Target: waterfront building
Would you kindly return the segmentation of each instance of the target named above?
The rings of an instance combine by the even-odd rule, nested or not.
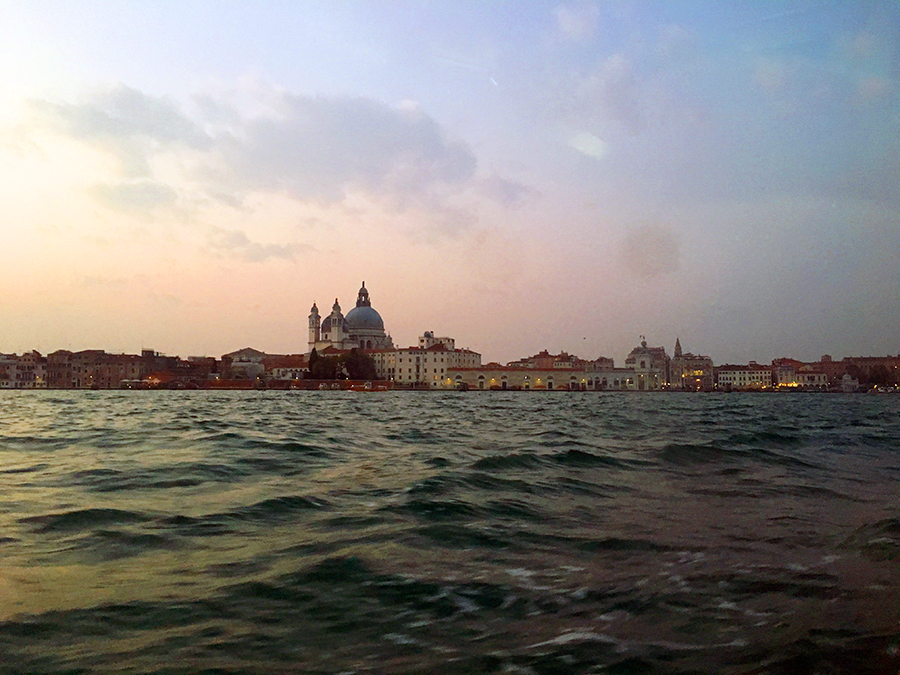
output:
[[[798,387],[805,389],[824,390],[828,388],[828,378],[827,374],[821,371],[816,371],[809,367],[805,367],[796,373],[796,382]]]
[[[618,368],[595,365],[588,368],[585,373],[588,388],[603,391],[622,391],[655,390],[663,388],[657,372],[651,372],[647,369],[641,371],[631,367]]]
[[[848,363],[840,360],[836,361],[832,359],[831,355],[826,354],[822,356],[817,363],[812,364],[815,369],[825,373],[828,377],[829,383],[833,384],[841,382],[843,375],[847,373],[847,369]]]
[[[373,359],[378,378],[392,381],[397,385],[413,387],[446,388],[455,386],[450,374],[452,370],[463,368],[478,368],[481,364],[481,355],[468,349],[456,349],[454,338],[444,337],[436,337],[433,332],[427,331],[418,339],[418,346],[398,349],[385,349],[365,350],[366,354]]]
[[[641,343],[631,351],[625,361],[625,365],[635,370],[637,389],[642,390],[654,390],[662,388],[669,383],[669,370],[670,360],[664,347],[648,347],[646,340],[642,337]]]
[[[505,366],[498,363],[490,363],[483,366],[454,368],[449,371],[444,386],[482,390],[494,389],[498,390],[567,389],[578,389],[587,388],[587,379],[584,369],[578,368],[559,369],[535,367],[518,364]]]
[[[18,355],[14,354],[0,354],[0,389],[15,389],[17,369],[17,363]]]
[[[368,292],[363,281],[357,297],[356,306],[344,317],[337,297],[330,314],[322,320],[315,301],[310,311],[308,328],[309,332],[307,345],[309,353],[314,349],[320,353],[330,346],[341,351],[356,348],[367,350],[393,349],[393,342],[390,335],[386,333],[383,320],[379,313],[372,307]]]
[[[123,383],[139,381],[148,370],[145,355],[109,354],[102,350],[85,350],[77,352],[59,350],[46,356],[46,387],[57,389],[80,388],[91,389],[102,389],[119,388]]]
[[[480,390],[575,390],[620,391],[659,390],[662,385],[657,372],[637,371],[633,368],[615,368],[602,363],[584,361],[582,366],[567,368],[547,368],[527,366],[515,361],[504,366],[498,363],[490,363],[480,367],[456,368],[449,372],[445,385]]]
[[[688,353],[683,353],[679,338],[676,339],[673,355],[669,362],[669,373],[668,380],[670,388],[695,391],[699,390],[704,391],[711,390],[714,385],[713,361],[710,357]]]
[[[719,389],[730,390],[759,390],[770,389],[774,384],[773,367],[764,365],[752,361],[746,365],[721,365],[716,370],[716,381]]]
[[[564,351],[557,354],[551,354],[547,350],[543,350],[537,354],[507,363],[507,366],[512,367],[528,368],[541,370],[558,369],[571,369],[585,366],[585,362],[581,359]]]
[[[788,358],[782,358],[773,360],[774,383],[777,387],[784,388],[823,389],[828,387],[829,379],[828,374],[824,371],[816,369],[812,365]]]
[[[668,360],[663,347],[651,348],[643,341],[640,347],[636,347],[629,356],[630,364],[623,368],[616,368],[613,359],[602,356],[590,362],[565,352],[554,355],[544,350],[532,356],[510,362],[504,366],[496,363],[474,368],[458,368],[450,372],[445,385],[472,389],[555,390],[582,390],[651,391],[662,389],[666,383],[666,367]]]
[[[285,380],[290,381],[303,379],[306,375],[306,371],[308,370],[309,362],[307,355],[279,355],[277,356],[269,356],[263,360],[266,373],[274,380]]]
[[[848,373],[845,373],[840,380],[840,388],[843,393],[854,393],[859,391],[860,385],[859,380]]]
[[[858,377],[860,381],[869,384],[900,384],[900,353],[896,356],[874,357],[845,357],[841,362],[844,366],[843,372],[849,373],[854,377]]]
[[[42,389],[47,387],[47,365],[46,358],[42,356],[39,352],[33,350],[22,354],[17,358],[16,363],[15,386],[19,389]]]
[[[222,360],[224,376],[229,379],[253,379],[257,377],[265,371],[264,360],[270,356],[266,354],[267,353],[248,347],[223,355]]]

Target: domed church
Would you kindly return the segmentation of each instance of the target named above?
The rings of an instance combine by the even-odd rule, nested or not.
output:
[[[356,305],[345,317],[336,297],[331,314],[321,319],[317,305],[313,304],[309,318],[309,332],[308,349],[320,351],[328,347],[344,350],[355,348],[366,349],[394,349],[392,338],[385,332],[383,320],[380,315],[371,305],[368,292],[364,280],[358,294]]]

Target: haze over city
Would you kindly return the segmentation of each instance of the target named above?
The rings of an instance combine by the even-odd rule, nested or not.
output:
[[[0,5],[0,223],[5,252],[0,270],[0,352],[96,349],[134,353],[144,347],[179,355],[219,355],[248,345],[273,354],[305,352],[309,306],[352,308],[362,278],[396,345],[409,345],[428,329],[503,363],[545,349],[622,360],[639,339],[710,355],[716,363],[897,353],[900,300],[900,10],[896,2],[740,2],[248,3],[8,0]]]

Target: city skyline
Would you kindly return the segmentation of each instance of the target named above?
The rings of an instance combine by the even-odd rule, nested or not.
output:
[[[502,363],[545,349],[622,361],[641,335],[671,351],[674,341],[719,363],[896,354],[900,289],[900,9],[890,1],[851,5],[827,2],[729,3],[550,2],[455,5],[440,3],[153,3],[80,0],[68,3],[7,2],[0,5],[0,229],[8,248],[0,273],[0,352],[100,349],[119,353],[151,348],[171,355],[219,355],[248,345],[273,354],[305,352],[309,306],[329,307],[336,294],[347,310],[363,278],[396,345],[411,345],[427,329]]]

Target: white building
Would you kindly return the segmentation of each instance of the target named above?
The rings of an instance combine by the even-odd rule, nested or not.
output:
[[[842,377],[840,385],[842,393],[853,393],[859,391],[859,380],[848,373],[845,373]]]
[[[773,387],[773,370],[771,366],[765,366],[752,362],[747,365],[724,365],[717,368],[718,375],[717,382],[719,389],[746,390],[754,390],[767,389]]]
[[[449,375],[451,369],[480,367],[481,363],[481,355],[468,349],[456,349],[454,339],[447,337],[436,337],[428,330],[419,339],[419,346],[400,349],[390,349],[366,351],[375,363],[376,371],[379,378],[392,381],[399,385],[414,387],[445,388],[456,386]]]
[[[363,281],[358,293],[356,307],[344,316],[337,298],[329,315],[322,319],[314,302],[309,317],[308,351],[315,349],[320,352],[328,347],[343,350],[357,348],[366,350],[393,349],[393,342],[390,336],[386,334],[383,321],[380,315],[371,305],[368,292]]]
[[[648,347],[645,339],[642,338],[640,346],[634,348],[625,359],[625,366],[635,370],[637,389],[642,390],[658,390],[669,383],[669,365],[670,361],[664,347]]]
[[[453,368],[446,379],[445,386],[458,387],[464,386],[469,389],[482,390],[579,389],[586,384],[586,377],[583,369],[568,368],[564,370],[524,365],[501,365],[497,362],[478,367]]]

